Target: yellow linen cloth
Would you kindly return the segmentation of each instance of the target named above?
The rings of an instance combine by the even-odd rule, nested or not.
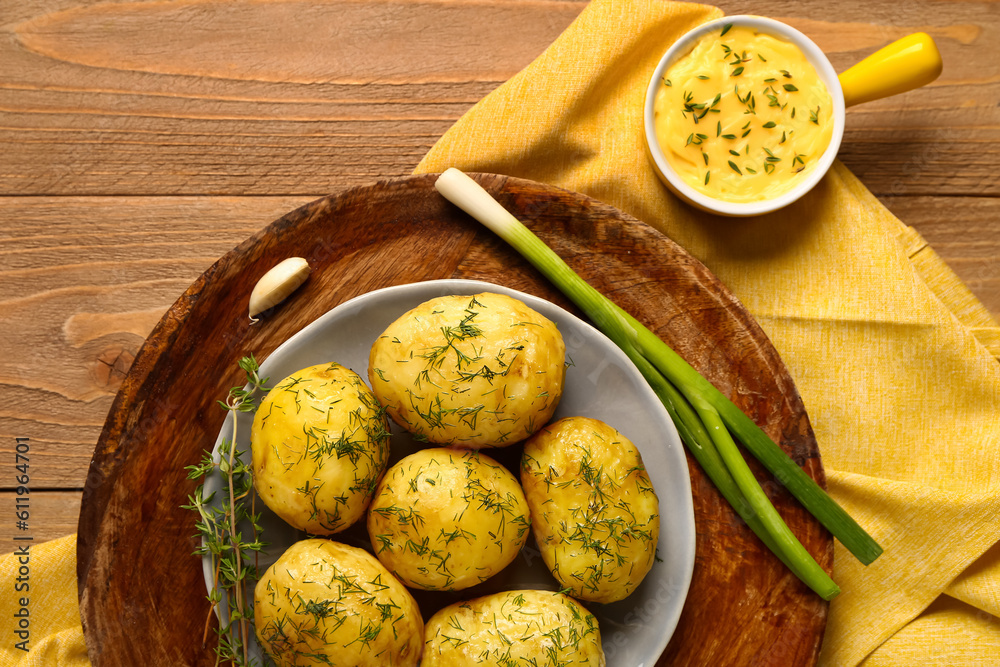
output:
[[[16,550],[0,559],[0,618],[4,619],[0,626],[3,630],[0,645],[0,667],[86,667],[90,665],[83,636],[77,594],[76,565],[76,535],[71,535],[35,545],[27,542],[20,543],[28,552]]]
[[[646,86],[661,55],[684,31],[722,14],[717,8],[653,0],[595,0],[539,58],[465,114],[430,151],[416,171],[438,172],[450,167],[528,178],[581,192],[613,205],[660,230],[704,262],[731,289],[765,329],[792,374],[814,426],[833,496],[878,539],[886,553],[866,568],[837,543],[834,577],[844,592],[832,602],[821,655],[822,665],[994,664],[1000,652],[1000,549],[994,547],[1000,537],[1000,367],[993,355],[1000,351],[997,323],[915,233],[896,219],[839,163],[810,195],[780,212],[753,219],[716,218],[683,205],[657,180],[644,151],[642,109]]]

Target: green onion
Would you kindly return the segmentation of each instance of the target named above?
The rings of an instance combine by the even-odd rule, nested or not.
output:
[[[446,170],[435,183],[439,192],[501,237],[534,265],[565,294],[631,359],[669,412],[689,450],[725,498],[758,536],[793,572],[825,599],[833,598],[840,590],[790,532],[766,497],[733,442],[733,434],[846,548],[867,565],[883,551],[877,543],[747,416],[652,332],[580,278],[567,264],[468,176],[454,168]]]

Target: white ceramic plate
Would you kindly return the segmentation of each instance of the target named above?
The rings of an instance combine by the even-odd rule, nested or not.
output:
[[[695,528],[688,470],[682,444],[667,413],[629,359],[597,329],[550,302],[494,284],[464,280],[439,280],[386,288],[362,295],[333,308],[278,347],[261,365],[261,376],[270,378],[272,385],[299,369],[334,360],[366,378],[370,346],[391,322],[418,304],[441,295],[497,292],[516,297],[557,324],[566,344],[568,364],[564,393],[553,420],[569,416],[590,416],[617,428],[639,448],[660,502],[661,528],[657,560],[639,588],[625,600],[611,604],[584,603],[599,620],[608,667],[651,667],[664,650],[678,622],[691,579],[695,553]],[[545,566],[531,537],[518,559],[502,572],[472,589],[451,593],[413,591],[425,619],[448,603],[502,590],[525,588],[558,590],[559,586]],[[275,561],[290,544],[306,536],[283,522],[258,501],[257,510],[263,509],[263,540],[270,544],[260,561],[261,572]],[[393,424],[390,465],[421,447]],[[372,551],[363,520],[333,539]],[[513,445],[505,448],[482,450],[511,468],[516,477],[521,446]],[[239,415],[237,447],[248,453],[252,412]],[[209,559],[203,561],[207,588],[215,586]],[[232,433],[232,419],[227,419],[215,447]],[[206,481],[206,495],[221,485],[219,476]]]

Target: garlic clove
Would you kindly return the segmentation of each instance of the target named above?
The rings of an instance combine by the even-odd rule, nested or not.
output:
[[[300,257],[292,257],[284,260],[269,270],[259,279],[251,293],[249,303],[249,314],[252,323],[257,321],[254,316],[282,302],[305,281],[311,271],[307,261]]]

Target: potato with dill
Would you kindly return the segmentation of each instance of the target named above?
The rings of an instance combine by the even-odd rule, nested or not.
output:
[[[528,506],[518,481],[504,466],[476,451],[430,448],[411,454],[390,468],[379,485],[368,514],[368,532],[376,556],[406,585],[423,590],[460,590],[484,581],[500,571],[514,560],[527,539],[530,524]]]
[[[363,516],[378,483],[388,464],[390,434],[388,421],[376,398],[356,373],[338,363],[326,363],[305,368],[285,378],[269,391],[256,412],[251,431],[251,444],[255,490],[267,506],[291,525],[312,534],[329,535],[345,529]]]
[[[473,296],[444,296],[423,303],[394,321],[376,341],[370,353],[368,374],[373,390],[393,420],[420,440],[438,444],[452,444],[470,448],[509,445],[528,437],[551,418],[561,398],[565,373],[565,344],[555,324],[517,299],[502,294],[484,293]]]
[[[422,652],[423,622],[416,602],[408,590],[384,568],[380,562],[364,550],[325,539],[308,539],[293,544],[264,574],[256,585],[254,599],[254,625],[258,641],[279,667],[315,665],[349,665],[353,667],[412,667],[418,664]]]
[[[637,448],[614,428],[598,420],[584,417],[569,417],[547,426],[525,443],[521,466],[521,482],[531,510],[533,531],[544,561],[561,586],[576,598],[604,603],[620,600],[631,594],[647,574],[654,563],[660,525],[658,499]]]
[[[504,592],[450,605],[435,613],[426,624],[424,654],[421,667],[463,667],[473,664],[506,665],[530,665],[538,667],[560,667],[566,665],[603,667],[605,663],[598,623],[595,617],[576,601],[562,593],[534,590]]]

